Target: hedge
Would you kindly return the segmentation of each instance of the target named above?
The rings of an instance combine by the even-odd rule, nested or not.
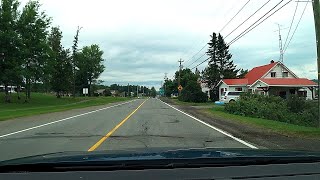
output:
[[[224,110],[230,113],[244,116],[261,118],[278,121],[299,125],[304,126],[316,127],[318,123],[318,112],[317,103],[310,100],[306,100],[295,95],[290,96],[287,100],[277,96],[268,96],[246,93],[241,95],[238,101],[226,104]]]

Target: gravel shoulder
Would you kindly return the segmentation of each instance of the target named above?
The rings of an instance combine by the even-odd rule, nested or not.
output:
[[[205,107],[199,106],[182,105],[178,105],[171,100],[166,98],[161,99],[161,100],[174,106],[183,111],[208,123],[233,135],[243,140],[247,141],[256,145],[260,148],[277,149],[303,150],[312,151],[320,151],[320,140],[315,139],[311,139],[299,137],[292,137],[276,133],[269,130],[265,128],[262,128],[245,124],[215,116],[214,114],[205,111]]]

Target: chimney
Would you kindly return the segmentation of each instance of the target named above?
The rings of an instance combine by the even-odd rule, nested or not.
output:
[[[272,60],[271,59],[270,64],[274,63],[274,60]]]

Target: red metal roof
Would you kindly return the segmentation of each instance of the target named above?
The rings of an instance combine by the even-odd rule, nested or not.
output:
[[[248,80],[246,79],[224,79],[222,80],[225,84],[230,85],[247,85],[248,84]]]
[[[311,86],[313,85],[317,85],[316,83],[312,81],[305,78],[262,78],[264,79],[259,79],[269,85],[298,85],[296,86],[303,85],[307,85]]]
[[[250,85],[260,78],[265,74],[272,68],[277,64],[277,62],[273,62],[275,63],[271,63],[266,65],[256,67],[249,71],[245,76],[246,79],[248,79],[248,84],[250,84]]]

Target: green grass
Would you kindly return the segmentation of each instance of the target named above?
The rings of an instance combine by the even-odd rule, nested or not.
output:
[[[0,121],[3,120],[19,117],[28,116],[47,113],[54,112],[64,111],[79,108],[101,105],[116,102],[128,100],[128,98],[118,97],[75,97],[77,98],[67,97],[57,98],[53,95],[49,94],[36,93],[32,93],[29,103],[24,103],[24,98],[23,95],[20,101],[17,98],[17,94],[12,94],[12,103],[4,103],[4,93],[0,93]]]
[[[179,100],[175,98],[171,98],[171,99],[175,104],[179,105],[183,105],[198,106],[214,106],[214,102],[209,101],[207,102],[201,103],[187,102],[179,101]]]
[[[259,127],[288,136],[301,137],[314,138],[319,139],[320,137],[320,128],[308,127],[295,125],[276,121],[258,118],[247,117],[238,115],[230,114],[224,111],[224,107],[222,106],[215,106],[214,108],[206,109],[202,110],[212,115],[239,122],[243,124],[247,124],[253,126]]]

